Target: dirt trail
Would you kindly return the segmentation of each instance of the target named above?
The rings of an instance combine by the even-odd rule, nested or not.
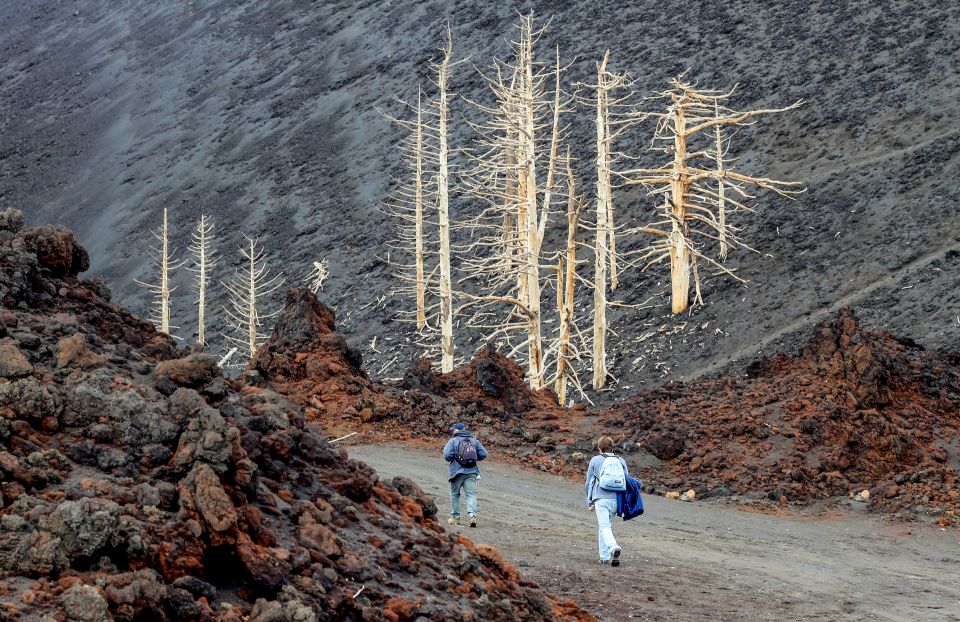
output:
[[[631,522],[615,524],[615,532],[625,554],[624,566],[614,569],[597,565],[595,518],[584,509],[582,485],[555,476],[524,471],[491,461],[484,465],[480,487],[480,526],[476,529],[458,528],[474,541],[497,546],[503,556],[544,587],[560,595],[572,597],[603,620],[960,620],[960,535],[913,525],[887,524],[865,516],[852,515],[834,519],[766,516],[698,503],[690,504],[646,496],[647,514]],[[401,474],[412,478],[437,499],[443,517],[448,510],[445,463],[438,456],[405,447],[350,446],[350,456],[368,462],[386,479]]]

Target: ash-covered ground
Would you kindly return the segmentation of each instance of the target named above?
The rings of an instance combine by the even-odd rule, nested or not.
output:
[[[632,304],[654,297],[655,306],[614,313],[610,352],[623,397],[632,389],[718,370],[735,361],[798,343],[795,334],[847,305],[864,321],[935,348],[957,343],[960,300],[954,277],[960,261],[960,220],[957,215],[960,131],[956,128],[960,8],[941,2],[710,2],[663,5],[657,2],[480,3],[464,2],[131,2],[38,0],[0,5],[0,204],[24,210],[29,223],[66,222],[90,250],[92,271],[105,276],[120,302],[145,312],[148,303],[132,279],[147,277],[148,229],[158,225],[162,206],[171,208],[177,248],[185,248],[190,225],[202,211],[220,223],[223,279],[234,266],[241,233],[260,236],[291,281],[304,279],[312,261],[329,257],[332,273],[323,293],[375,376],[397,376],[416,353],[406,347],[410,327],[394,319],[410,303],[389,294],[394,283],[384,258],[395,226],[378,211],[403,167],[395,147],[404,134],[376,110],[401,113],[392,97],[414,98],[449,20],[457,59],[471,58],[454,71],[452,121],[456,146],[467,145],[468,98],[483,98],[483,83],[473,67],[507,55],[517,10],[553,20],[538,50],[543,61],[558,44],[573,81],[590,81],[604,49],[613,50],[613,68],[634,73],[640,94],[650,93],[684,70],[704,87],[740,84],[737,106],[780,105],[804,98],[806,106],[743,132],[734,139],[744,171],[805,182],[809,191],[794,202],[760,194],[758,218],[743,222],[745,240],[763,252],[733,256],[729,265],[750,282],[745,287],[725,278],[708,278],[704,305],[690,314],[670,316],[666,271],[624,273],[621,300]],[[592,189],[593,110],[583,105],[569,118],[582,189]],[[635,191],[614,197],[625,226],[650,220],[652,201]],[[194,322],[188,272],[177,273],[175,322],[188,339]],[[620,147],[638,155],[649,140],[649,128],[637,128]],[[453,196],[454,216],[476,209],[464,196]],[[468,359],[476,342],[464,339],[460,350]],[[623,241],[626,248],[644,245],[636,239]]]

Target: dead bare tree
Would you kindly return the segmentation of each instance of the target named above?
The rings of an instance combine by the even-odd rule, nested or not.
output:
[[[207,290],[210,279],[210,270],[221,260],[215,250],[211,248],[214,238],[214,226],[212,220],[202,213],[196,228],[191,237],[191,242],[188,248],[193,257],[193,263],[187,268],[197,275],[193,285],[197,295],[196,301],[198,317],[197,324],[197,343],[202,346],[206,346],[206,337],[205,333],[206,297]]]
[[[459,224],[472,233],[470,242],[458,249],[464,276],[461,283],[475,283],[478,294],[462,293],[467,302],[460,309],[471,307],[467,325],[482,330],[486,342],[504,335],[509,343],[511,333],[521,332],[527,337],[510,351],[511,355],[521,347],[526,350],[528,382],[532,388],[543,388],[545,363],[543,346],[541,305],[542,279],[540,269],[543,241],[552,203],[558,193],[554,189],[559,145],[565,130],[560,123],[562,115],[573,99],[562,90],[559,54],[551,72],[535,60],[533,48],[545,29],[536,27],[533,13],[519,18],[519,39],[511,43],[512,57],[509,62],[495,60],[489,75],[483,76],[491,90],[495,105],[472,102],[487,117],[484,122],[471,125],[477,134],[477,147],[466,152],[474,166],[463,175],[463,184],[469,193],[482,199],[488,205],[480,214]],[[542,160],[544,144],[536,138],[543,127],[550,127],[546,166],[547,172],[545,185],[538,180],[538,159]],[[553,93],[547,98],[546,80],[552,76]]]
[[[174,258],[169,243],[168,209],[164,207],[161,227],[151,232],[156,239],[159,245],[149,249],[148,253],[154,270],[157,276],[157,281],[151,283],[135,280],[137,284],[148,290],[153,297],[152,310],[150,318],[158,330],[166,334],[171,334],[170,315],[170,295],[176,288],[170,286],[170,276],[172,272],[183,265],[183,261],[179,261]]]
[[[579,353],[572,344],[571,336],[574,326],[574,301],[577,260],[577,243],[576,238],[579,216],[585,204],[584,199],[577,196],[575,179],[571,164],[570,151],[568,147],[566,159],[566,169],[568,182],[567,229],[565,252],[559,255],[557,271],[557,304],[560,321],[557,349],[556,373],[554,379],[554,387],[561,405],[566,404],[567,388],[571,379],[579,385],[579,381],[572,367],[572,360],[580,358]]]
[[[431,102],[436,114],[436,130],[438,147],[437,192],[437,208],[439,239],[439,279],[441,354],[441,371],[445,373],[452,372],[454,365],[453,310],[453,295],[450,253],[449,182],[448,144],[447,140],[448,100],[448,84],[451,67],[452,47],[452,32],[448,24],[446,45],[441,49],[442,59],[431,64],[431,70],[436,76],[437,98]]]
[[[328,262],[326,258],[320,261],[314,261],[312,265],[312,269],[305,281],[309,290],[316,295],[323,289],[324,283],[329,275]]]
[[[281,274],[271,275],[267,265],[267,255],[256,239],[245,236],[246,244],[240,247],[243,265],[238,269],[230,280],[222,283],[229,296],[228,305],[224,307],[227,321],[233,328],[235,335],[225,334],[225,338],[236,346],[249,362],[262,342],[268,336],[263,328],[263,322],[279,314],[280,309],[270,312],[263,312],[264,300],[283,285],[284,279]]]
[[[397,236],[390,244],[391,251],[397,251],[398,259],[391,258],[390,263],[400,284],[394,289],[399,295],[412,297],[415,302],[414,321],[422,337],[428,331],[426,246],[430,236],[425,218],[426,207],[435,205],[436,192],[428,193],[428,184],[437,176],[428,177],[428,170],[435,169],[439,161],[438,149],[432,148],[436,143],[425,126],[422,92],[419,88],[415,106],[397,98],[401,105],[412,112],[413,120],[391,116],[381,111],[385,116],[405,129],[408,133],[399,147],[403,160],[409,169],[409,174],[395,180],[396,188],[384,206],[384,212],[397,222]]]
[[[754,197],[747,191],[750,186],[771,190],[785,197],[792,197],[803,191],[801,184],[745,175],[723,165],[723,138],[714,132],[714,142],[698,149],[694,143],[710,129],[751,125],[757,116],[787,111],[800,106],[801,101],[782,108],[739,111],[723,105],[732,95],[736,86],[728,92],[709,89],[698,89],[680,76],[670,81],[670,88],[658,94],[666,110],[641,113],[643,118],[658,120],[650,151],[666,154],[670,159],[658,168],[638,168],[621,172],[627,183],[643,185],[651,196],[665,195],[666,199],[658,207],[659,220],[642,230],[657,237],[644,255],[647,266],[666,260],[671,261],[672,311],[680,314],[689,307],[690,276],[693,272],[696,288],[700,285],[696,271],[697,261],[702,260],[740,281],[732,271],[704,253],[701,239],[753,250],[740,240],[725,218],[731,210],[752,213],[755,209],[744,202]],[[713,160],[718,168],[701,168],[690,163],[698,159]],[[710,184],[720,184],[731,191],[730,195],[716,191]],[[720,221],[719,210],[723,208],[724,220]]]
[[[585,86],[595,92],[597,147],[596,170],[597,174],[596,195],[593,290],[594,294],[593,351],[592,363],[593,373],[592,386],[598,390],[605,387],[608,375],[606,356],[606,345],[608,328],[606,314],[608,303],[607,289],[608,277],[611,291],[616,290],[619,285],[620,259],[617,249],[617,228],[614,213],[612,176],[615,161],[620,155],[613,142],[637,120],[632,113],[633,81],[627,73],[615,73],[608,70],[611,51],[607,50],[602,60],[597,65],[597,83]]]

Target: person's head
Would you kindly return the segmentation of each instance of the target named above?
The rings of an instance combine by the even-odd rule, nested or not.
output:
[[[614,447],[614,443],[613,439],[609,436],[603,436],[598,439],[597,443],[598,451],[601,453],[607,453],[611,451]]]
[[[465,424],[457,422],[449,430],[450,433],[454,435],[465,430]]]

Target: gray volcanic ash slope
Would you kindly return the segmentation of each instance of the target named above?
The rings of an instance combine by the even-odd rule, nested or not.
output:
[[[960,263],[960,219],[958,215],[960,8],[944,2],[694,2],[521,2],[516,4],[464,2],[132,2],[35,0],[0,5],[0,116],[0,203],[25,210],[29,223],[67,222],[91,251],[92,271],[104,274],[122,302],[144,310],[147,303],[131,279],[146,276],[146,229],[157,225],[163,204],[180,224],[176,244],[185,248],[189,223],[203,210],[219,220],[227,275],[241,231],[259,235],[294,279],[304,278],[312,261],[329,256],[332,268],[325,294],[368,357],[380,357],[365,346],[381,334],[379,351],[401,342],[408,327],[391,320],[403,303],[391,298],[373,305],[393,284],[382,256],[394,227],[377,210],[390,191],[390,176],[403,173],[394,148],[402,135],[374,107],[399,113],[392,96],[414,97],[449,19],[457,56],[484,67],[493,55],[505,56],[516,9],[553,19],[539,52],[543,60],[557,43],[566,59],[577,58],[568,79],[588,82],[604,49],[613,49],[613,67],[636,74],[640,93],[649,93],[683,70],[705,87],[741,84],[736,105],[776,105],[804,98],[808,105],[739,134],[735,142],[744,171],[803,181],[810,190],[795,203],[762,194],[759,218],[745,224],[744,238],[765,254],[733,256],[731,263],[750,286],[712,277],[705,290],[707,304],[690,315],[669,316],[668,279],[662,270],[624,275],[626,303],[658,296],[656,308],[622,311],[612,325],[623,337],[611,345],[615,373],[629,386],[715,370],[734,359],[789,342],[794,332],[844,305],[856,307],[862,320],[912,337],[929,348],[956,342],[960,327],[955,317],[960,301],[954,276]],[[571,118],[583,189],[591,189],[592,111],[583,107]],[[651,201],[636,192],[616,197],[622,220],[640,225],[650,217]],[[484,86],[469,63],[457,68],[452,87],[467,97],[480,97]],[[175,322],[188,327],[193,320],[186,272],[180,274]],[[463,144],[468,105],[460,98],[453,103],[454,143]],[[621,147],[638,154],[650,135],[637,129]]]

